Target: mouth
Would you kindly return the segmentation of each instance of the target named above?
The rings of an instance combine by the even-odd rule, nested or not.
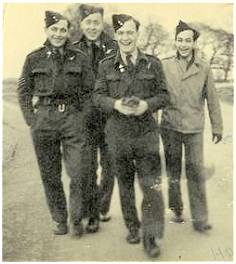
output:
[[[129,46],[133,43],[131,42],[121,42],[122,46],[130,47]]]
[[[88,34],[92,35],[96,35],[97,33],[97,31],[89,31]]]
[[[64,38],[54,38],[54,42],[55,41],[59,42],[64,40]]]
[[[180,52],[184,53],[189,52],[189,49],[180,49]]]

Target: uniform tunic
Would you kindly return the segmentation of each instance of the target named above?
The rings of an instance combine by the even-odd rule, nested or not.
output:
[[[156,58],[139,52],[135,66],[132,71],[128,70],[123,61],[119,52],[108,58],[101,61],[99,68],[99,74],[97,79],[93,98],[96,105],[109,115],[105,130],[109,150],[118,180],[122,210],[125,222],[127,227],[130,231],[134,228],[139,228],[139,222],[133,198],[128,190],[135,184],[129,175],[135,165],[144,197],[142,207],[142,222],[144,235],[148,235],[162,237],[164,226],[164,209],[160,185],[160,171],[161,167],[159,153],[159,143],[158,139],[157,126],[152,114],[155,110],[165,107],[168,102],[168,95],[165,84],[165,80],[160,61]],[[127,116],[120,113],[114,109],[114,104],[115,100],[132,96],[136,96],[144,100],[148,103],[148,110],[143,114],[139,116]]]
[[[53,220],[59,223],[67,222],[67,209],[65,195],[61,178],[62,165],[61,164],[61,158],[64,158],[66,170],[70,178],[70,216],[72,223],[80,222],[83,216],[82,197],[82,187],[87,176],[82,153],[86,145],[86,136],[84,132],[84,115],[87,103],[93,89],[94,77],[85,54],[71,46],[69,42],[66,43],[63,54],[46,42],[44,46],[28,55],[25,61],[21,77],[19,81],[18,94],[20,106],[26,122],[30,127],[36,154],[48,204]],[[33,106],[33,97],[39,101]]]

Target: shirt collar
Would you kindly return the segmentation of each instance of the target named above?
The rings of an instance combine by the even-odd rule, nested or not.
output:
[[[198,65],[202,62],[200,62],[200,58],[196,55],[196,50],[193,50],[192,56],[188,62],[189,63],[192,61],[191,65],[192,64],[194,63],[196,66],[200,66]],[[178,60],[180,59],[180,55],[177,50],[175,58]]]
[[[147,56],[138,49],[137,48],[136,59],[136,64],[137,64],[142,60],[146,61],[147,63],[148,59]],[[124,64],[124,62],[120,51],[118,51],[116,55],[114,63],[115,65],[119,64],[123,65],[121,64]],[[125,56],[125,60],[127,55],[123,55]]]
[[[126,54],[121,51],[120,52],[121,57],[124,63],[127,64],[126,59],[127,56],[129,55],[131,56],[131,60],[134,65],[136,64],[138,55],[138,49],[135,49],[131,54]]]

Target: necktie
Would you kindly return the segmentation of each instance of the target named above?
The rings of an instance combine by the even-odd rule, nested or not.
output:
[[[131,60],[132,56],[133,55],[127,55],[126,58],[127,65],[128,71],[132,71],[134,69],[134,65]]]

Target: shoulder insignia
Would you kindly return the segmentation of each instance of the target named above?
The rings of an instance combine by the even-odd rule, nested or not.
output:
[[[115,57],[116,56],[115,52],[114,54],[107,56],[100,61],[100,63],[102,63]]]
[[[73,47],[73,50],[85,56],[86,58],[87,56],[87,54],[80,49],[76,47]]]
[[[72,45],[76,45],[80,43],[79,42],[78,40],[73,42],[72,41]]]
[[[42,46],[38,48],[29,53],[28,56],[32,55],[36,53],[45,49],[45,46]]]

